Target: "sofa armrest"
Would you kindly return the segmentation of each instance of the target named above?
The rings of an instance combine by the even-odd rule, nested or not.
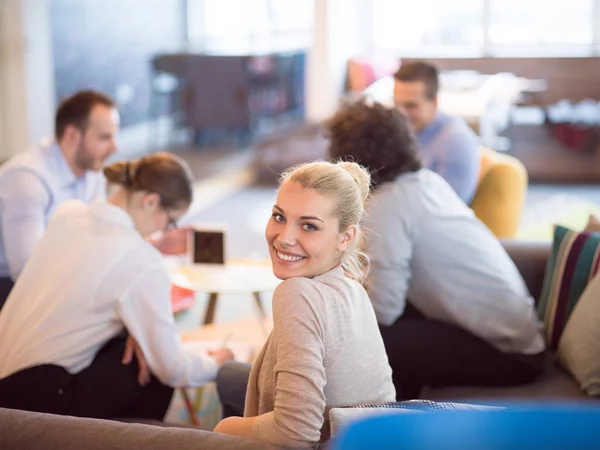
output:
[[[551,252],[551,243],[546,241],[525,241],[509,239],[501,240],[504,247],[518,268],[533,298],[537,301],[540,297],[545,273],[546,264]]]
[[[83,450],[126,449],[168,449],[189,450],[206,449],[257,450],[266,449],[275,450],[284,448],[265,443],[197,429],[158,426],[56,415],[0,408],[0,448],[40,450],[77,448]]]

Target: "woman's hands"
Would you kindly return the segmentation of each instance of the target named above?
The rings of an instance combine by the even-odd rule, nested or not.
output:
[[[221,348],[219,349],[211,350],[208,352],[210,356],[214,358],[217,363],[219,367],[223,365],[226,362],[234,360],[234,356],[230,349],[226,348]]]
[[[122,360],[122,364],[127,365],[131,363],[135,354],[139,368],[138,377],[138,383],[143,387],[151,381],[151,372],[141,348],[135,338],[128,336],[125,351]]]

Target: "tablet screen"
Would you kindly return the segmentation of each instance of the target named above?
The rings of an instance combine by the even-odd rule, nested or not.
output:
[[[225,264],[225,235],[224,231],[193,230],[193,263],[200,264]]]

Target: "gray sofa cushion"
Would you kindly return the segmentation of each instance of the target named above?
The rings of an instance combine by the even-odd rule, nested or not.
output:
[[[525,241],[513,239],[505,239],[502,242],[505,249],[518,268],[533,298],[537,302],[540,296],[545,274],[546,264],[551,252],[551,243],[543,241],[539,242],[531,241]]]
[[[266,449],[274,450],[283,448],[264,443],[196,429],[167,427],[93,419],[87,419],[6,409],[0,408],[0,449],[9,449],[48,450],[53,449],[106,450],[117,449],[153,449],[202,450],[219,449],[252,450]]]
[[[591,399],[582,393],[576,381],[568,374],[556,366],[553,355],[548,354],[542,375],[533,383],[509,387],[459,387],[437,388],[426,388],[422,394],[421,398],[439,401],[459,400],[478,400],[497,399],[502,401],[507,400],[524,400],[549,401],[562,400],[587,401]]]

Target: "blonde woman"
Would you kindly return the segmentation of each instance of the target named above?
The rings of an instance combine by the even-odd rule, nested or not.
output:
[[[395,394],[390,368],[371,303],[361,283],[365,272],[357,245],[360,239],[363,204],[369,193],[370,174],[356,163],[315,162],[296,167],[285,173],[266,230],[266,237],[275,276],[283,280],[274,293],[273,301],[274,328],[251,370],[245,400],[244,417],[229,417],[219,423],[214,431],[295,447],[312,447],[328,437],[327,413],[330,408],[363,403],[380,403],[395,400]],[[226,394],[231,385],[222,375],[218,380],[220,393]]]

